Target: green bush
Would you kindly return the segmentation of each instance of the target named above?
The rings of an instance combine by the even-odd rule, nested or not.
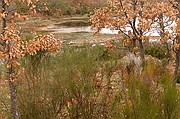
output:
[[[166,48],[163,46],[159,44],[152,44],[154,45],[150,45],[145,48],[145,53],[146,55],[150,55],[159,59],[162,59],[166,57]]]

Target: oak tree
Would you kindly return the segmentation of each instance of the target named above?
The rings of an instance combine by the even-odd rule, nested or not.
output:
[[[99,31],[103,28],[110,28],[113,30],[119,30],[119,34],[124,36],[127,39],[123,42],[125,46],[132,45],[132,47],[131,51],[132,51],[137,47],[137,43],[138,41],[138,46],[141,58],[144,59],[144,53],[143,42],[149,40],[151,35],[158,29],[159,20],[158,18],[160,14],[165,13],[173,18],[174,18],[175,14],[177,14],[177,10],[173,9],[171,5],[169,5],[169,3],[156,0],[109,0],[109,5],[106,7],[96,10],[94,13],[91,17],[92,27],[97,28],[97,32]]]
[[[113,30],[118,30],[120,36],[124,36],[125,38],[124,42],[124,46],[128,47],[130,51],[134,52],[135,49],[137,49],[137,45],[142,61],[144,58],[144,48],[143,43],[150,40],[153,36],[154,33],[160,34],[160,37],[155,40],[160,40],[161,42],[166,44],[167,46],[168,53],[170,53],[170,49],[168,49],[169,47],[167,43],[169,40],[172,44],[173,50],[175,51],[176,57],[176,67],[174,73],[174,79],[176,82],[177,78],[177,72],[179,65],[180,56],[179,37],[179,27],[180,29],[179,22],[179,10],[178,3],[173,0],[109,0],[108,2],[108,6],[105,7],[97,10],[96,9],[93,15],[92,15],[90,20],[92,23],[92,27],[97,29],[97,33],[98,32],[103,28],[109,28]],[[138,45],[137,44],[138,41]]]

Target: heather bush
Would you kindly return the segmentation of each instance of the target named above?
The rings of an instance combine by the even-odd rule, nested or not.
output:
[[[166,57],[166,49],[163,45],[157,44],[151,44],[153,45],[148,45],[145,49],[145,53],[146,55],[150,55],[159,59],[162,59]]]

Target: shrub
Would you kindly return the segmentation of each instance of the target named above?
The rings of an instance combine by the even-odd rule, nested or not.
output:
[[[150,45],[145,48],[145,53],[146,55],[150,55],[159,59],[162,59],[166,57],[166,48],[163,46],[159,44],[153,44],[155,45]]]

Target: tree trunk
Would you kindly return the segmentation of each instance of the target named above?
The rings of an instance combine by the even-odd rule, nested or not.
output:
[[[164,43],[164,44],[166,48],[167,52],[166,53],[166,58],[168,59],[168,63],[170,61],[172,56],[171,55],[169,46],[167,42]]]
[[[173,79],[174,85],[177,81],[177,78],[179,66],[180,58],[180,48],[179,46],[177,50],[175,49],[176,58],[175,60],[175,64],[174,77],[174,81]],[[180,42],[180,38],[178,35],[176,38],[178,45]]]
[[[144,50],[142,42],[143,41],[139,39],[138,42],[139,40],[139,46],[140,56],[143,61],[144,61]]]
[[[178,82],[177,81],[177,78],[179,66],[180,58],[180,45],[178,49],[175,53],[176,53],[175,65],[174,76],[174,83]],[[178,30],[177,28],[177,34],[178,32],[176,39],[178,44],[180,44],[180,22],[178,22],[177,26]],[[180,12],[180,0],[175,0],[179,3],[178,4],[177,8],[179,12]],[[180,13],[177,15],[178,18],[180,18]]]
[[[136,46],[136,39],[134,38],[133,37],[132,42],[133,48],[137,47]]]
[[[11,78],[11,76],[13,72],[13,67],[12,65],[9,69],[8,67],[8,73],[7,75],[9,87],[10,92],[11,106],[11,118],[14,119],[19,119],[16,106],[16,89],[14,84]],[[2,28],[3,30],[1,34],[2,34],[2,36],[6,35],[4,33],[5,29],[7,26],[7,21],[8,11],[8,7],[5,1],[6,0],[1,0],[2,9],[2,13],[5,13],[5,15],[6,16],[2,17]],[[5,40],[0,42],[1,45],[4,46],[8,47],[8,52],[6,53],[9,53],[10,49],[10,47],[6,45],[9,45],[7,44],[6,43],[6,38]],[[9,54],[7,64],[10,60],[10,56]]]
[[[19,119],[17,110],[16,106],[17,108],[16,97],[16,87],[15,86],[11,75],[14,73],[14,69],[12,65],[10,66],[12,67],[8,68],[8,75],[7,73],[8,77],[7,75],[8,79],[9,86],[10,92],[11,106],[11,115],[12,119]],[[7,63],[11,60],[10,57],[10,55],[9,55]],[[9,46],[8,53],[10,51],[10,47]]]
[[[180,46],[176,52],[175,66],[174,75],[174,80],[173,80],[175,84],[177,82],[177,78],[179,66],[180,58]],[[180,41],[180,38],[178,37],[177,36],[177,40]]]
[[[16,106],[16,91],[15,84],[14,86],[12,79],[11,81],[12,68],[10,68],[8,74],[8,80],[10,92],[11,106],[11,115],[12,119],[19,119]]]
[[[158,17],[160,21],[159,23],[160,25],[160,35],[163,40],[165,40],[164,44],[166,48],[166,58],[168,59],[168,63],[171,57],[169,46],[167,42],[167,39],[163,39],[165,38],[165,34],[163,33],[165,33],[165,29],[163,17],[163,14],[159,14],[159,17]]]

